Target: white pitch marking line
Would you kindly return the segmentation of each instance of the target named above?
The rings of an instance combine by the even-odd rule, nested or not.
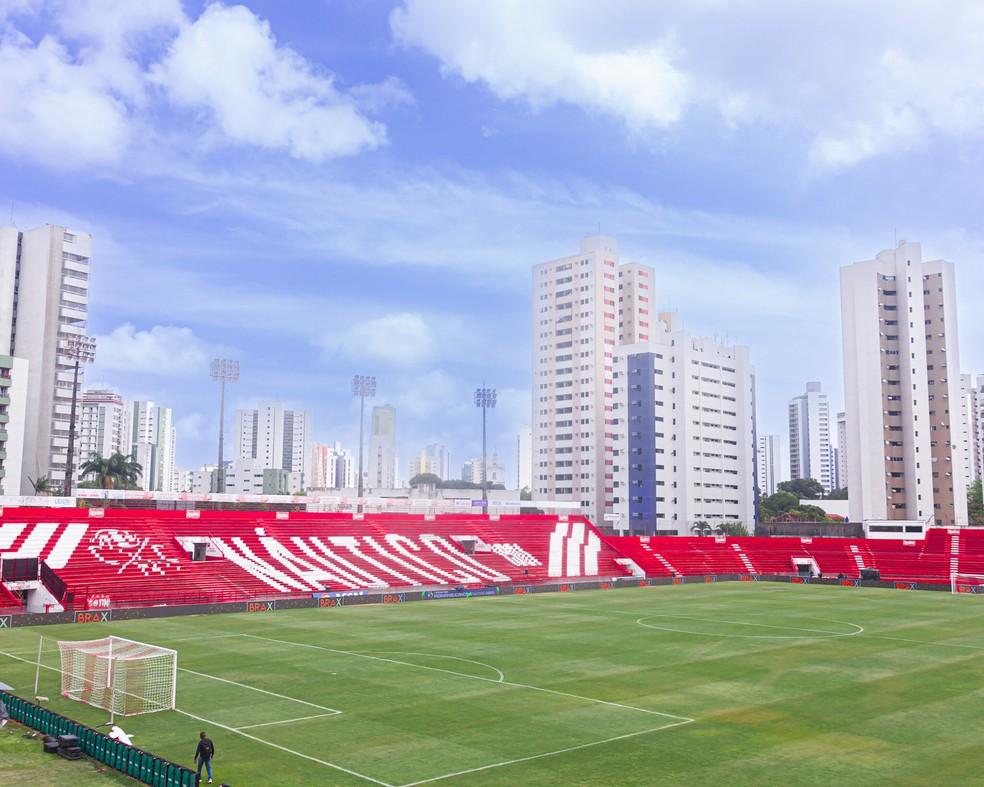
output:
[[[849,636],[856,636],[864,632],[864,628],[860,625],[843,621],[827,621],[852,626],[857,630],[852,632],[837,632],[789,626],[783,626],[741,621],[703,618],[679,615],[653,613],[637,619],[636,623],[641,626],[661,630],[672,630],[642,622],[654,618],[665,618],[704,622],[712,622],[733,625],[738,625],[807,632],[825,635],[823,638]],[[736,637],[790,639],[814,639],[819,637],[785,636],[753,635],[726,635]],[[682,633],[705,634],[724,636],[716,632],[684,632]]]
[[[411,787],[492,769],[539,759],[588,748],[627,739],[693,723],[693,720],[675,722],[657,727],[578,745],[543,753],[464,770],[404,784],[399,787]]]
[[[322,715],[335,715],[343,713],[340,710],[298,699],[224,678],[199,672],[178,666],[179,671],[214,680],[261,693],[281,699],[282,699],[330,712]]]
[[[489,664],[474,660],[445,654],[438,654],[417,652],[395,651],[365,651],[362,653],[373,654],[412,655],[416,655],[460,661],[467,663],[475,664],[489,669],[497,673],[499,677],[497,682],[504,682],[504,673],[497,668]],[[455,673],[459,675],[464,673]]]
[[[344,767],[288,748],[249,734],[227,725],[191,713],[175,707],[174,711],[193,719],[225,730],[262,744],[310,761],[335,769],[366,781],[386,787],[396,787],[388,783],[357,772]],[[2,651],[1,651],[0,654],[31,665],[36,663]],[[42,668],[60,674],[62,670],[42,664]]]
[[[267,726],[271,726],[321,718],[332,717],[339,714],[341,712],[334,712],[330,713],[320,714],[277,721],[267,722],[242,726],[235,728],[238,731],[246,729],[250,729]]]
[[[641,708],[624,704],[523,683],[504,681],[422,665],[351,651],[342,650],[313,644],[289,641],[242,633],[241,636],[280,644],[306,648],[352,656],[449,674],[464,678],[486,682],[495,685],[533,690],[623,709],[690,722],[695,719],[674,714]]]
[[[396,787],[385,782],[325,760],[320,759],[255,736],[224,724],[175,708],[175,711],[196,720],[228,731],[253,741],[324,766],[343,772],[360,779],[386,787]]]

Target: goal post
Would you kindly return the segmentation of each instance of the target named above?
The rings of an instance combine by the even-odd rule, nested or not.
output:
[[[984,594],[984,574],[973,574],[955,573],[951,575],[951,593],[977,593]]]
[[[128,716],[174,709],[176,689],[177,651],[170,649],[113,636],[95,640],[58,642],[61,666],[61,695],[110,712],[111,716]]]

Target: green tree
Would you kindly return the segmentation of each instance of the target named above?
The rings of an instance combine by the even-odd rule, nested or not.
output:
[[[972,526],[984,527],[984,495],[982,492],[982,481],[978,480],[972,484],[968,489],[968,501],[969,521]]]
[[[799,503],[799,499],[793,494],[787,491],[777,491],[774,495],[763,497],[759,503],[759,517],[762,522],[769,522],[796,507]]]
[[[408,485],[412,488],[424,485],[438,486],[441,485],[442,479],[434,473],[419,473],[411,478]]]
[[[779,490],[791,493],[799,499],[818,499],[823,497],[823,488],[821,484],[813,478],[807,479],[794,479],[789,481],[781,482],[778,486]]]
[[[708,536],[713,534],[714,530],[708,522],[704,521],[697,521],[691,526],[691,530],[695,535],[702,536]]]
[[[750,534],[748,530],[742,522],[723,522],[718,525],[717,530],[720,533],[724,535],[735,536],[749,536]]]
[[[831,500],[848,500],[848,487],[844,487],[832,490],[826,497]]]
[[[125,456],[118,451],[108,457],[104,457],[99,454],[92,454],[88,460],[81,465],[80,472],[80,478],[93,478],[98,488],[107,489],[134,489],[142,475],[143,469],[133,456]]]
[[[528,487],[523,487],[520,491],[520,495],[519,499],[523,501],[532,501],[533,498],[531,489]]]

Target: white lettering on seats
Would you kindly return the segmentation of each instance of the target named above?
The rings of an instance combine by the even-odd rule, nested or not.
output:
[[[584,549],[584,574],[587,576],[593,576],[598,574],[598,557],[601,550],[601,541],[594,532],[588,532],[587,544]]]
[[[55,545],[45,560],[51,569],[59,569],[64,568],[84,535],[88,527],[87,523],[68,523]]]
[[[0,550],[9,549],[27,526],[26,523],[3,523],[0,527]]]
[[[409,559],[421,564],[436,574],[452,582],[461,582],[472,583],[480,581],[474,575],[458,570],[451,574],[425,561],[413,552],[419,552],[420,547],[409,538],[398,534],[386,534],[385,539],[391,546]]]
[[[569,526],[566,522],[558,522],[553,533],[550,534],[548,564],[548,577],[554,578],[563,576],[563,564],[565,544]]]
[[[395,577],[408,585],[419,585],[422,584],[402,574],[369,556],[360,551],[357,538],[350,536],[331,536],[328,540],[336,546],[343,547],[347,549],[355,556],[361,560],[375,566],[385,572]]]
[[[490,544],[491,551],[499,555],[513,565],[520,567],[534,567],[542,565],[540,561],[534,556],[515,543]]]
[[[440,584],[445,584],[446,578],[438,576],[435,569],[431,567],[431,571],[427,571],[415,565],[404,560],[389,552],[373,538],[370,536],[364,536],[363,541],[384,559],[404,568],[421,576],[430,582]]]
[[[305,591],[309,589],[300,583],[256,557],[241,537],[231,537],[231,544],[227,544],[222,538],[215,537],[213,540],[222,552],[224,557],[250,574],[280,591],[285,592],[289,588]],[[241,555],[237,550],[241,550]]]
[[[483,565],[451,544],[443,538],[437,535],[424,533],[420,536],[420,540],[430,549],[447,560],[467,570],[473,571],[480,577],[490,579],[497,582],[505,582],[510,578],[489,567]]]
[[[286,567],[294,574],[319,590],[328,581],[340,582],[339,577],[327,571],[322,567],[310,563],[293,553],[286,547],[278,542],[274,537],[262,537],[260,542],[272,557]]]
[[[46,523],[36,524],[18,549],[12,553],[7,553],[5,557],[10,558],[33,557],[39,557],[47,543],[58,527],[58,523]]]
[[[362,587],[365,581],[350,573],[341,568],[340,561],[332,562],[318,554],[299,536],[293,536],[291,540],[303,553],[313,560],[322,565],[329,571],[339,576],[341,579],[339,583],[351,588]]]
[[[161,544],[152,543],[148,537],[143,537],[130,531],[107,528],[96,530],[89,540],[88,550],[98,561],[110,566],[120,566],[116,574],[122,574],[132,565],[145,576],[154,573],[164,576],[170,567],[179,572],[178,559],[167,557]]]
[[[311,537],[311,542],[319,549],[330,559],[346,567],[355,576],[364,578],[357,584],[360,587],[368,583],[369,586],[389,586],[387,582],[374,575],[335,553],[317,537]]]
[[[581,575],[581,556],[583,541],[585,530],[583,522],[574,522],[571,526],[571,534],[567,543],[567,576],[572,577],[576,577]]]

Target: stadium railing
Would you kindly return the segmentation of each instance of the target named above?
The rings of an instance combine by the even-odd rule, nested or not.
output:
[[[45,735],[77,735],[80,749],[91,758],[104,764],[143,783],[157,787],[196,787],[197,777],[194,771],[137,748],[123,744],[89,727],[7,692],[0,691],[0,695],[12,719]]]

